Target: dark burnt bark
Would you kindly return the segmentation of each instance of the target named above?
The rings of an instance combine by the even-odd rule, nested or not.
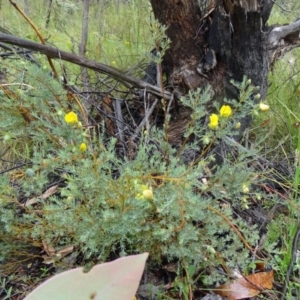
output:
[[[168,26],[167,35],[172,40],[171,47],[165,56],[164,63],[168,64],[166,68],[169,72],[170,84],[176,89],[183,93],[191,89],[211,84],[218,98],[223,100],[224,96],[230,98],[238,98],[238,95],[230,83],[231,78],[240,82],[244,75],[250,78],[254,85],[259,85],[262,97],[266,96],[267,86],[267,76],[269,68],[268,41],[268,29],[265,25],[273,5],[273,1],[251,0],[237,1],[233,0],[215,1],[210,0],[202,1],[201,8],[198,0],[150,0],[152,5],[155,16],[161,23]],[[243,120],[243,130],[251,124],[250,117]],[[215,61],[211,61],[213,54]]]
[[[226,63],[225,70],[239,77],[249,72],[249,77],[256,75],[255,73],[261,70],[263,60],[267,60],[266,49],[266,33],[268,30],[265,25],[273,5],[272,0],[246,0],[242,1],[230,0],[219,1],[207,0],[200,6],[197,0],[150,0],[155,17],[163,24],[168,26],[167,34],[172,42],[171,46],[165,57],[165,61],[168,65],[171,72],[177,71],[190,62],[198,63],[202,61],[209,49],[215,50],[218,58],[218,64],[223,62]],[[268,65],[264,66],[268,69]],[[219,65],[220,68],[224,66]]]
[[[267,34],[268,28],[265,27],[263,14],[263,10],[257,6],[251,10],[239,5],[233,5],[229,14],[224,14],[223,6],[218,6],[215,11],[212,25],[210,29],[209,43],[211,48],[215,50],[219,60],[225,65],[225,73],[223,83],[224,84],[223,95],[229,98],[236,96],[232,92],[232,87],[229,80],[241,81],[244,75],[251,79],[253,84],[260,87],[260,93],[264,99],[267,92],[267,79],[269,67],[269,60],[267,38]],[[251,124],[251,117],[249,116],[243,120],[242,124],[241,133]]]
[[[200,46],[203,42],[201,35],[196,35],[199,28],[201,14],[200,9],[196,1],[185,0],[181,1],[171,1],[151,0],[151,2],[154,14],[161,24],[168,26],[167,35],[172,40],[172,44],[166,56],[166,62],[171,69],[179,68],[188,60],[200,60],[202,54],[199,50],[203,50]]]

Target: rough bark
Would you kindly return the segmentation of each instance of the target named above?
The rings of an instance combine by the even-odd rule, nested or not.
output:
[[[52,0],[46,0],[45,6],[47,10],[45,25],[46,28],[50,27],[49,26],[51,14],[52,8]]]
[[[211,84],[217,93],[223,96],[234,96],[234,90],[229,83],[231,79],[241,81],[244,74],[252,79],[253,83],[261,86],[261,94],[265,96],[267,87],[267,75],[269,67],[269,59],[267,43],[268,29],[265,25],[273,5],[272,1],[247,0],[241,1],[230,0],[222,1],[202,1],[201,7],[198,0],[150,0],[155,16],[160,22],[168,27],[167,35],[172,41],[171,47],[167,53],[164,62],[173,86],[182,90],[191,89],[205,85]],[[212,52],[215,56],[215,62],[212,62]]]
[[[213,100],[223,101],[225,97],[238,100],[239,94],[235,87],[229,82],[233,80],[240,82],[245,75],[252,80],[253,84],[260,87],[260,92],[262,99],[266,97],[268,87],[267,78],[270,66],[281,53],[299,45],[299,32],[300,26],[299,21],[289,25],[272,29],[265,25],[270,15],[274,2],[270,0],[206,0],[201,1],[195,0],[150,0],[155,17],[163,24],[168,26],[167,35],[172,41],[171,46],[164,59],[164,69],[168,71],[169,84],[178,93],[186,94],[188,90],[205,86],[209,83],[212,87],[215,95]],[[171,119],[172,127],[178,130],[169,134],[173,136],[181,135],[184,130],[184,119],[186,115]],[[240,132],[234,138],[239,140],[252,121],[251,115],[241,119]],[[221,162],[225,149],[221,149],[223,145],[219,145],[213,150],[218,153],[217,163]],[[177,115],[181,115],[180,110]]]
[[[200,18],[200,10],[197,1],[184,0],[182,1],[172,1],[150,0],[152,5],[153,11],[155,16],[159,21],[161,23],[168,26],[167,35],[172,40],[172,45],[166,56],[167,64],[173,69],[174,67],[180,68],[185,63],[187,59],[192,60],[200,60],[201,56],[201,52],[199,52],[199,47],[203,42],[202,37],[197,34]]]
[[[28,17],[29,15],[29,5],[28,0],[24,0],[24,12]]]
[[[263,11],[269,15],[269,11],[264,11],[259,5],[247,6],[235,4],[230,7],[224,4],[224,7],[220,6],[216,7],[209,36],[209,45],[217,54],[218,60],[221,62],[225,69],[223,80],[223,95],[230,98],[238,98],[238,95],[234,95],[230,80],[241,81],[244,75],[251,79],[253,84],[260,87],[260,93],[264,99],[267,92],[267,78],[269,67],[269,60],[267,40],[267,34],[268,28],[265,28]],[[249,116],[243,120],[242,125],[241,132],[251,124],[251,117]],[[229,12],[224,14],[224,10]]]
[[[83,5],[82,24],[81,41],[79,45],[79,55],[83,57],[85,57],[86,50],[86,46],[88,39],[88,27],[89,15],[90,1],[88,0],[84,0]],[[84,88],[84,92],[87,92],[89,89],[89,76],[86,68],[82,68],[82,75],[81,73],[82,83]],[[89,107],[88,103],[85,103],[85,107]]]
[[[230,84],[231,80],[241,81],[244,75],[250,78],[254,84],[260,86],[260,94],[265,97],[267,90],[267,78],[270,62],[268,46],[268,29],[265,25],[274,3],[270,0],[265,1],[257,0],[247,0],[239,1],[233,0],[215,1],[209,0],[200,2],[196,0],[150,0],[155,17],[163,24],[168,26],[167,36],[172,40],[171,47],[167,53],[164,62],[168,66],[163,69],[169,70],[170,85],[173,85],[174,89],[183,93],[190,89],[211,85],[215,93],[215,99],[233,98],[238,99],[238,91]],[[249,116],[242,120],[241,134],[236,139],[240,138],[242,133],[251,124],[251,117]]]

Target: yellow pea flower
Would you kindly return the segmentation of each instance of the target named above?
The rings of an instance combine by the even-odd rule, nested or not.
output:
[[[232,114],[232,110],[230,106],[228,105],[223,105],[220,110],[220,113],[221,117],[227,118]]]
[[[81,152],[85,152],[87,148],[87,147],[86,143],[81,143],[79,147],[79,148]]]
[[[75,113],[73,111],[69,112],[69,113],[65,115],[65,119],[66,123],[70,124],[74,124],[78,123],[78,118],[76,114],[77,113]]]
[[[218,115],[214,114],[211,114],[209,118],[210,118],[210,121],[208,125],[211,129],[216,129],[218,127],[219,119]]]

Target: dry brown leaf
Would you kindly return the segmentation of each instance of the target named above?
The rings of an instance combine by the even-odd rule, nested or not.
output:
[[[48,254],[47,255],[51,257],[55,255],[56,251],[52,246],[47,243],[45,242],[47,241],[42,240],[43,247],[44,251]]]
[[[56,252],[56,256],[59,257],[63,257],[67,255],[72,252],[73,252],[74,248],[74,246],[72,245],[68,245],[70,246],[67,246],[64,248]]]
[[[268,272],[261,272],[242,277],[237,279],[231,283],[219,286],[215,293],[227,298],[230,300],[235,300],[247,298],[255,296],[259,294],[263,291],[267,289],[272,289],[273,285],[274,277],[274,271],[272,270]]]

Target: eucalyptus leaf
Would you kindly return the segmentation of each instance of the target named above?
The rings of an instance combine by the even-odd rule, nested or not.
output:
[[[43,283],[25,298],[25,300],[78,300],[91,299],[98,300],[102,299],[117,300],[132,300],[134,297],[138,287],[144,268],[148,253],[141,254],[120,258],[112,262],[97,265],[91,269],[88,273],[84,273],[82,267],[67,271],[54,276]]]

